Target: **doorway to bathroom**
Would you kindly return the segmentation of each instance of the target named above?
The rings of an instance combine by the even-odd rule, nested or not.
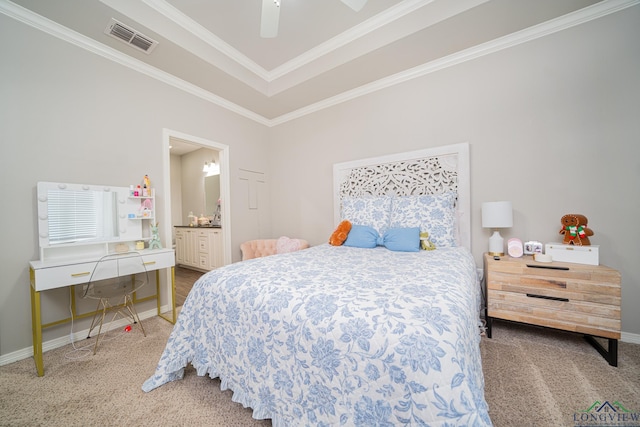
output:
[[[225,265],[231,262],[231,243],[229,204],[230,187],[229,182],[229,169],[228,146],[196,136],[186,134],[165,128],[163,134],[164,152],[164,176],[166,184],[164,191],[166,224],[162,227],[166,236],[171,236],[171,242],[175,249],[176,239],[176,226],[187,226],[194,222],[194,218],[189,218],[190,214],[196,218],[213,222],[220,227],[222,255],[217,264]],[[180,281],[179,272],[183,270],[177,261],[176,280]]]

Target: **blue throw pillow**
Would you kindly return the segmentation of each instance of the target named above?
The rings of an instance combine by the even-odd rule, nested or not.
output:
[[[351,229],[348,235],[346,241],[342,244],[346,246],[362,248],[376,248],[379,236],[378,232],[373,228],[368,226],[358,225],[353,224]]]
[[[410,228],[391,228],[383,235],[384,246],[388,249],[393,251],[416,252],[420,250],[420,227],[412,227]]]

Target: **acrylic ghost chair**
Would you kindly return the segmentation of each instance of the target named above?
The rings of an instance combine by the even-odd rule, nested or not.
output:
[[[98,305],[90,327],[87,338],[91,337],[91,332],[98,326],[98,332],[93,352],[96,353],[104,322],[107,313],[113,312],[112,322],[118,314],[131,320],[132,323],[139,325],[146,338],[146,333],[134,306],[133,294],[149,281],[147,271],[142,257],[137,251],[105,255],[97,262],[91,275],[89,282],[83,286],[82,298],[98,299]]]

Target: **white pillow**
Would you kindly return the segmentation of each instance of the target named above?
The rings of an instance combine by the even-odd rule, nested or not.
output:
[[[393,199],[391,211],[390,228],[420,227],[420,232],[428,232],[430,240],[438,247],[452,247],[457,246],[456,242],[455,221],[456,216],[455,207],[455,193],[450,192],[440,194],[397,197]]]
[[[389,226],[391,206],[391,197],[385,196],[372,196],[370,197],[346,198],[342,199],[342,205],[341,214],[342,220],[349,220],[352,224],[373,227],[381,236],[388,230]]]

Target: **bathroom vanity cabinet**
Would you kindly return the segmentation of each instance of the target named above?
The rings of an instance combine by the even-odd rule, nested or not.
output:
[[[224,262],[222,239],[222,229],[211,227],[198,227],[178,226],[176,229],[176,264],[186,267],[203,271],[208,271],[222,266]]]

